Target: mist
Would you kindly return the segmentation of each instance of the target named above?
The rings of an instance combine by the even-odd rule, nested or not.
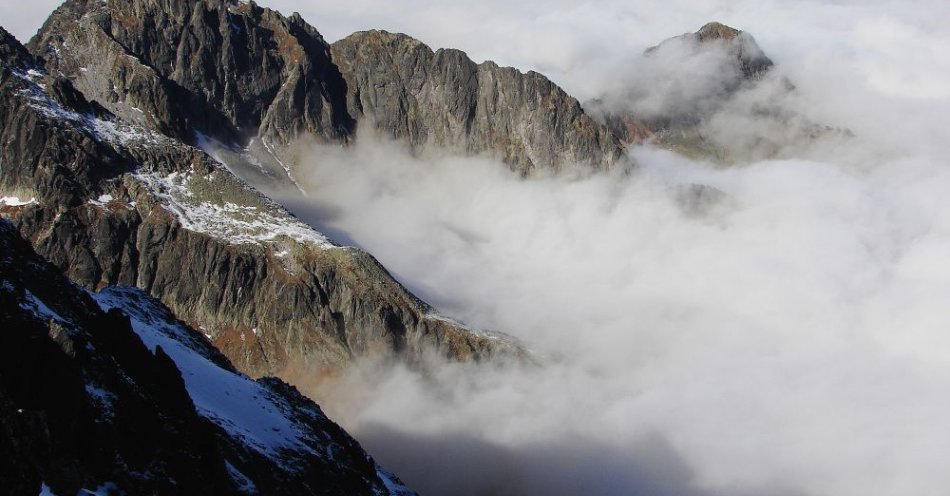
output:
[[[943,461],[949,438],[950,338],[946,305],[950,295],[950,170],[945,151],[950,71],[914,63],[948,40],[913,9],[890,17],[891,6],[808,3],[777,32],[767,30],[788,8],[770,4],[740,27],[752,33],[778,66],[768,80],[719,102],[703,126],[726,142],[752,134],[785,135],[780,153],[724,165],[686,158],[648,144],[628,150],[635,169],[582,176],[522,179],[491,158],[439,156],[408,150],[404,145],[364,134],[350,148],[310,145],[296,173],[308,195],[282,198],[297,214],[335,239],[370,250],[408,288],[446,314],[471,326],[511,333],[534,352],[540,365],[443,363],[426,375],[392,364],[360,363],[336,383],[307,390],[377,458],[423,494],[902,495],[938,493],[950,485]],[[613,75],[574,86],[587,96],[634,95],[610,104],[643,110],[645,101],[659,112],[675,103],[653,76],[673,68],[701,74],[702,63],[638,69],[636,55],[609,53]],[[791,132],[751,110],[766,101],[804,120],[844,132],[821,136]],[[701,104],[708,103],[702,85],[716,81],[692,81]],[[785,77],[796,86],[792,93],[777,91]],[[849,20],[837,28],[818,13]],[[682,26],[652,41],[700,27]],[[773,51],[770,39],[784,39],[789,44]],[[559,82],[571,86],[570,69]]]
[[[311,208],[294,207],[310,223],[371,251],[415,292],[447,314],[475,326],[513,333],[543,358],[541,369],[445,365],[432,377],[366,364],[334,389],[311,392],[382,461],[423,492],[465,494],[467,489],[441,483],[475,478],[470,494],[627,494],[646,487],[670,487],[650,494],[684,494],[686,490],[729,493],[779,487],[811,494],[905,494],[943,487],[950,481],[938,465],[950,431],[942,419],[950,410],[950,402],[940,392],[950,385],[945,303],[950,287],[946,262],[950,206],[940,193],[950,185],[950,175],[936,164],[903,160],[862,169],[812,161],[771,161],[724,169],[648,148],[633,152],[641,168],[631,176],[601,175],[579,180],[520,180],[499,164],[476,159],[417,160],[394,144],[361,142],[355,150],[319,149],[306,179]],[[722,192],[694,203],[696,184]],[[658,444],[671,462],[651,465]],[[675,480],[664,479],[663,467],[678,473]]]

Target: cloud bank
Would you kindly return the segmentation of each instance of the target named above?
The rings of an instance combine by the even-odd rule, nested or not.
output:
[[[399,153],[397,144],[361,145],[353,151],[325,150],[316,157],[308,179],[315,204],[296,206],[298,213],[330,233],[343,233],[375,254],[417,293],[449,314],[477,326],[512,331],[547,359],[540,369],[445,366],[431,378],[389,368],[358,371],[335,391],[318,391],[327,409],[374,451],[424,492],[464,494],[450,484],[474,477],[472,494],[630,494],[633,489],[667,484],[672,494],[789,488],[809,494],[908,494],[943,487],[950,481],[938,465],[950,430],[941,420],[950,410],[950,402],[939,392],[950,386],[945,301],[950,292],[950,275],[943,255],[950,247],[950,206],[942,193],[950,186],[950,174],[934,163],[902,159],[861,169],[824,162],[783,160],[723,169],[644,148],[635,153],[643,168],[631,177],[599,176],[573,181],[516,179],[497,164],[471,159],[416,160]],[[671,481],[661,477],[666,462],[689,473]],[[697,196],[696,184],[723,194]],[[668,457],[659,467],[650,463],[653,455]]]
[[[950,196],[950,166],[945,153],[949,74],[932,51],[948,40],[923,10],[889,3],[724,4],[712,1],[688,13],[703,19],[669,28],[682,4],[649,13],[666,31],[635,45],[656,26],[626,18],[633,40],[607,42],[590,27],[613,25],[627,10],[609,2],[580,9],[556,3],[508,36],[520,17],[543,7],[524,3],[509,12],[447,3],[422,16],[441,16],[450,9],[484,20],[483,47],[535,68],[554,67],[553,77],[583,98],[626,86],[664,105],[663,86],[635,63],[644,47],[717,18],[749,30],[797,90],[783,98],[783,107],[812,121],[852,131],[854,137],[805,143],[796,137],[780,159],[750,161],[727,167],[688,159],[646,145],[630,151],[640,168],[632,175],[608,174],[585,178],[520,180],[499,164],[483,158],[416,157],[397,144],[362,137],[353,149],[314,147],[300,173],[311,195],[307,201],[287,200],[301,216],[332,235],[368,249],[414,291],[446,313],[473,325],[514,333],[545,359],[540,368],[494,367],[447,364],[425,377],[398,367],[364,364],[335,386],[310,391],[379,458],[425,494],[763,494],[788,495],[930,494],[950,485],[942,465],[950,403],[941,392],[950,387],[950,338],[945,303],[950,297]],[[767,86],[741,95],[705,125],[731,140],[773,124],[749,111],[750,103],[775,100]],[[536,53],[520,45],[520,36],[539,36],[573,16],[576,22],[570,50]],[[424,29],[418,18],[379,7],[392,24]],[[455,33],[451,20],[428,28],[430,40]],[[454,46],[472,42],[461,28]]]

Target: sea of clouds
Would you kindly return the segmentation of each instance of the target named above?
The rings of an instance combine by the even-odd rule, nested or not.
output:
[[[314,224],[373,253],[415,292],[444,312],[471,325],[509,332],[545,358],[540,368],[446,365],[430,376],[366,363],[339,385],[315,391],[334,415],[386,464],[425,494],[760,494],[793,495],[932,494],[950,485],[943,463],[949,438],[950,378],[950,165],[946,116],[950,111],[950,34],[935,18],[948,14],[946,4],[811,2],[672,2],[660,7],[632,2],[570,2],[398,4],[358,1],[354,7],[325,3],[304,14],[333,39],[353,29],[377,27],[406,32],[434,45],[462,47],[474,57],[543,71],[581,100],[608,96],[610,104],[642,115],[715,93],[715,61],[680,57],[673,63],[651,62],[640,55],[646,47],[716,19],[749,31],[777,65],[771,78],[729,102],[706,125],[706,131],[732,142],[763,132],[784,145],[777,158],[723,165],[689,160],[649,145],[629,150],[635,172],[522,181],[499,164],[480,158],[418,157],[397,144],[366,138],[350,149],[315,147],[303,174],[311,208],[296,209]],[[851,132],[809,142],[780,126],[749,111],[749,101],[776,103],[783,109],[823,126]],[[796,87],[790,94],[777,90],[785,79]],[[696,196],[696,184],[715,194]]]

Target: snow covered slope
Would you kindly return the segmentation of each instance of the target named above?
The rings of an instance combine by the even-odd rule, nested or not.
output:
[[[301,397],[291,388],[274,379],[267,378],[255,381],[233,370],[229,364],[222,366],[223,357],[194,331],[178,321],[163,305],[135,288],[111,287],[92,295],[103,309],[120,309],[130,317],[133,330],[153,353],[159,346],[171,357],[181,371],[188,392],[199,414],[217,425],[248,448],[268,457],[288,469],[298,469],[316,457],[330,464],[353,446],[338,442],[329,430],[315,430],[313,426],[330,423],[317,405]],[[377,474],[387,489],[381,494],[413,494],[393,476],[376,466]]]
[[[0,455],[0,487],[11,494],[76,494],[81,490],[105,494],[414,494],[372,460],[355,441],[324,415],[318,406],[281,381],[270,378],[253,380],[240,373],[200,334],[177,320],[161,303],[137,289],[114,287],[95,294],[74,285],[51,265],[41,260],[8,222],[0,220],[0,336],[5,342],[0,348]]]

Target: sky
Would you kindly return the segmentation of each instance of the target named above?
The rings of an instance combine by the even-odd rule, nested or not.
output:
[[[351,149],[313,146],[296,172],[309,196],[283,198],[299,216],[328,233],[353,242],[373,253],[400,281],[445,314],[474,326],[508,332],[536,352],[539,366],[442,364],[426,375],[392,364],[360,363],[336,384],[306,389],[382,463],[424,494],[883,495],[940,494],[950,485],[944,461],[950,440],[950,314],[945,311],[950,294],[950,162],[946,152],[950,106],[950,3],[943,1],[627,1],[418,2],[274,0],[262,3],[288,14],[297,10],[332,42],[360,28],[407,32],[434,47],[459,47],[475,59],[541,71],[582,101],[608,95],[613,105],[635,110],[675,104],[670,88],[704,99],[711,85],[700,62],[649,63],[640,54],[655,43],[717,20],[748,31],[776,64],[774,76],[725,105],[708,123],[708,131],[731,141],[763,133],[785,145],[778,157],[753,156],[729,166],[689,159],[647,145],[629,150],[635,173],[523,180],[489,159],[473,157],[419,158],[399,144],[362,136]],[[777,102],[783,109],[854,137],[806,140],[749,111],[757,104],[776,103],[774,89],[784,77],[797,88]],[[53,5],[33,1],[28,8],[4,0],[5,26],[22,39],[34,31]],[[683,201],[698,185],[716,193],[698,209]]]

